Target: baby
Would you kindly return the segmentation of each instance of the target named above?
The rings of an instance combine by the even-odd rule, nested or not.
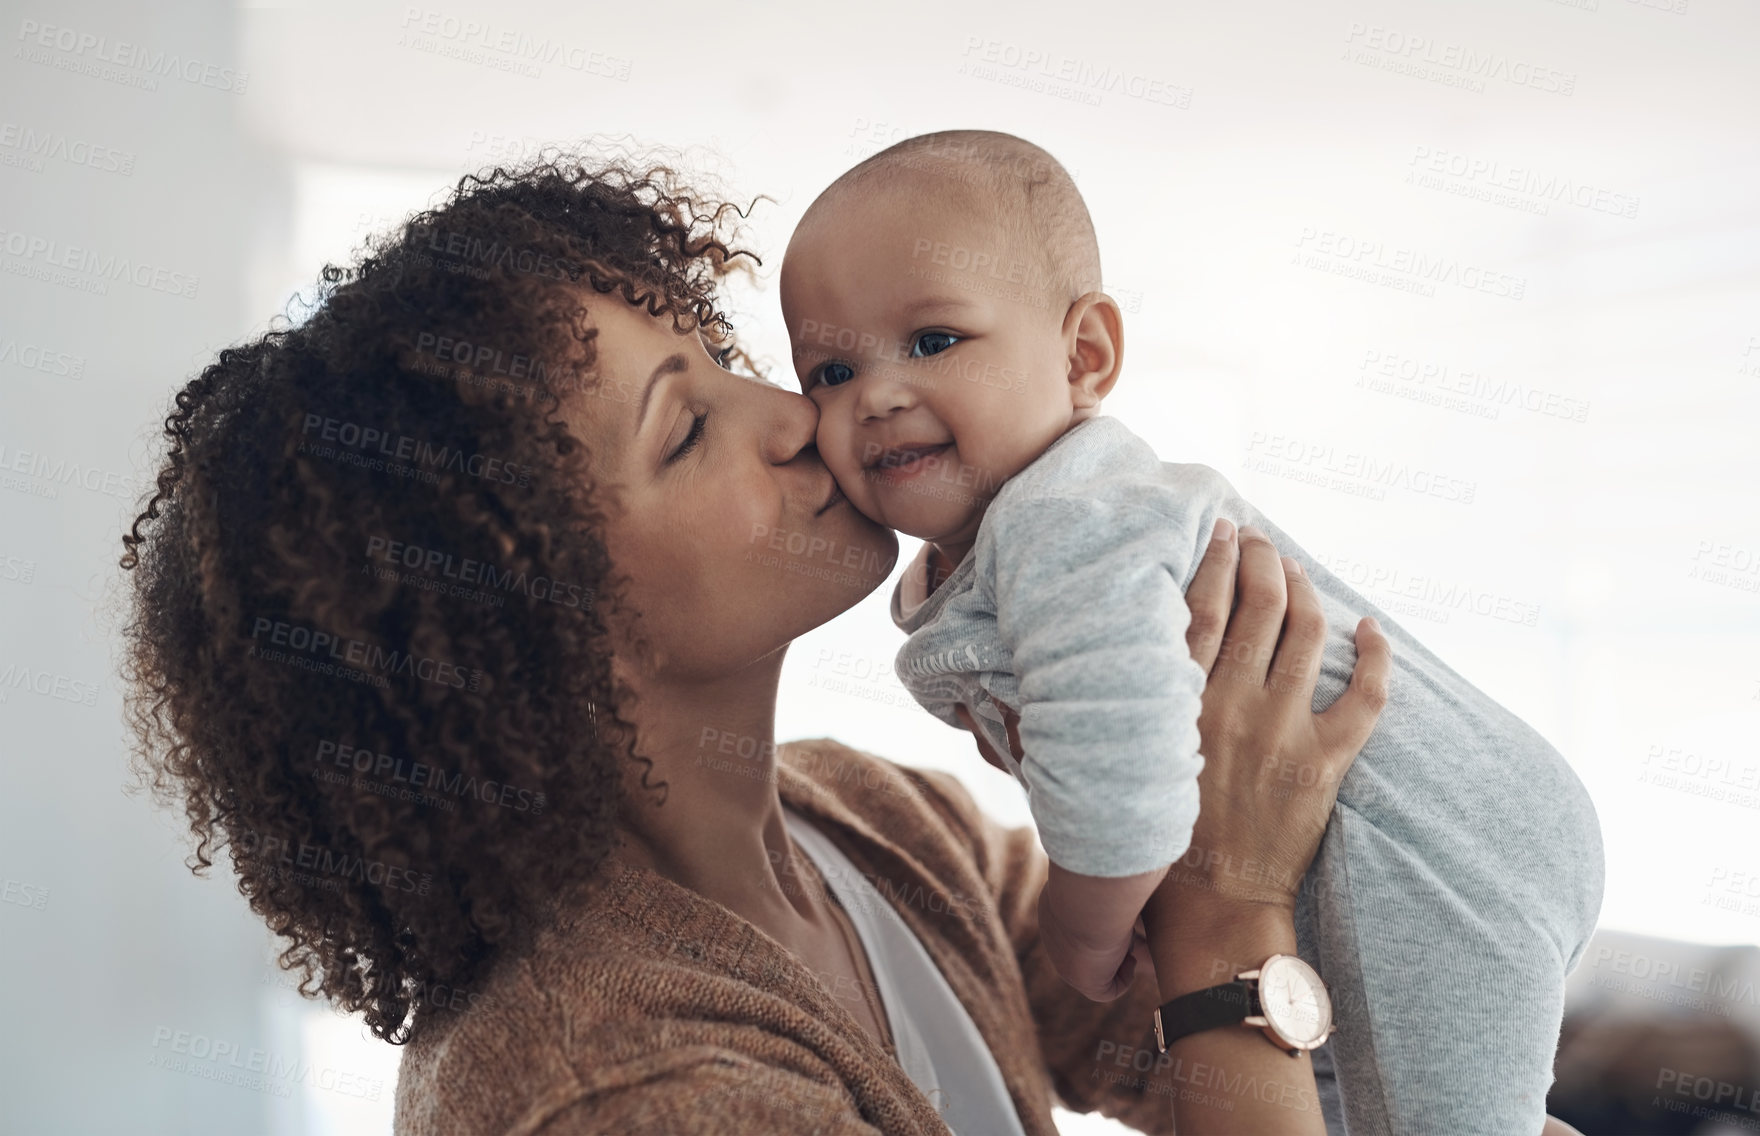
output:
[[[1341,695],[1355,665],[1354,631],[1361,616],[1376,616],[1395,649],[1389,702],[1370,741],[1340,785],[1333,817],[1297,904],[1298,946],[1332,991],[1338,1032],[1314,1057],[1330,1126],[1360,1136],[1383,1133],[1539,1134],[1560,1025],[1565,977],[1583,953],[1602,902],[1603,862],[1598,820],[1584,788],[1555,749],[1296,546],[1210,467],[1162,462],[1150,446],[1098,407],[1121,373],[1122,312],[1101,289],[1099,249],[1087,209],[1069,174],[1045,151],[1007,134],[961,130],[907,139],[848,170],[811,205],[790,242],[780,283],[799,381],[821,411],[816,446],[850,502],[872,519],[926,542],[892,594],[892,618],[908,635],[895,669],[918,701],[947,724],[973,728],[1022,784],[1052,871],[1041,900],[1042,940],[1063,976],[1092,997],[1121,993],[1133,923],[1168,867],[1188,851],[1199,804],[1199,714],[1206,675],[1187,651],[1185,590],[1214,531],[1252,525],[1293,558],[1318,592],[1329,629],[1315,709]],[[1018,712],[1018,763],[1003,713]]]

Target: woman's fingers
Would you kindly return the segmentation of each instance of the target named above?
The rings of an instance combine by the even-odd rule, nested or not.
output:
[[[1264,683],[1282,629],[1287,603],[1285,570],[1273,545],[1263,532],[1252,526],[1243,526],[1239,531],[1239,568],[1236,588],[1239,598],[1238,606],[1228,624],[1219,659],[1231,677]]]
[[[1355,638],[1358,658],[1348,689],[1332,706],[1317,716],[1316,727],[1323,743],[1330,752],[1355,755],[1367,740],[1387,700],[1392,661],[1391,645],[1373,617],[1365,617],[1358,625]]]
[[[1284,556],[1281,561],[1285,574],[1287,605],[1282,631],[1270,675],[1269,688],[1286,704],[1301,713],[1310,710],[1325,647],[1326,623],[1318,594],[1296,560]]]
[[[1211,670],[1218,656],[1233,604],[1238,550],[1235,526],[1225,518],[1218,518],[1213,529],[1212,537],[1185,596],[1191,617],[1186,634],[1190,654],[1207,673]]]

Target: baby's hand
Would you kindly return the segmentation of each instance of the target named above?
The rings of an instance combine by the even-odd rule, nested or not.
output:
[[[1039,930],[1041,943],[1058,974],[1075,989],[1094,1001],[1112,1001],[1126,993],[1134,983],[1139,963],[1153,971],[1140,919],[1120,933],[1110,933],[1098,928],[1093,919],[1073,918],[1061,911],[1054,887],[1042,887],[1039,899]]]
[[[954,711],[966,731],[973,733],[978,750],[985,761],[1012,777],[1013,773],[1011,769],[987,742],[985,734],[977,728],[970,709],[965,704],[957,704]],[[1003,711],[1003,718],[1014,758],[1017,763],[1024,759],[1018,733],[1019,715],[1011,708],[999,702],[994,703]]]

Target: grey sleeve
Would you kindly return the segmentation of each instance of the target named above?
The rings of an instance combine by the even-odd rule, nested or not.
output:
[[[1102,877],[1133,875],[1167,866],[1186,851],[1198,810],[1197,777],[1202,768],[1197,724],[1206,677],[1184,642],[1190,618],[1178,573],[1192,556],[1188,534],[1165,514],[1142,506],[1087,498],[1033,496],[999,500],[985,519],[994,532],[995,568],[991,581],[999,635],[1010,652],[1019,686],[1022,775],[1042,842],[1051,860],[1072,873]]]

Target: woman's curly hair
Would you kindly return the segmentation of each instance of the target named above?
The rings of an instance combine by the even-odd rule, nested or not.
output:
[[[228,849],[243,896],[286,945],[280,965],[302,972],[301,991],[363,1014],[374,1035],[400,1045],[430,1006],[457,1005],[457,992],[563,882],[592,874],[612,847],[625,762],[636,761],[625,690],[613,682],[606,620],[621,587],[603,543],[584,447],[555,414],[564,393],[594,388],[595,336],[582,302],[588,287],[671,320],[675,329],[731,344],[731,322],[718,304],[719,283],[757,258],[732,245],[743,210],[693,194],[665,164],[548,151],[533,162],[463,177],[441,203],[366,243],[347,268],[326,265],[308,319],[227,349],[176,394],[155,490],[123,539],[130,582],[122,668],[137,771],[159,801],[183,804],[196,845],[188,865],[200,876]]]

